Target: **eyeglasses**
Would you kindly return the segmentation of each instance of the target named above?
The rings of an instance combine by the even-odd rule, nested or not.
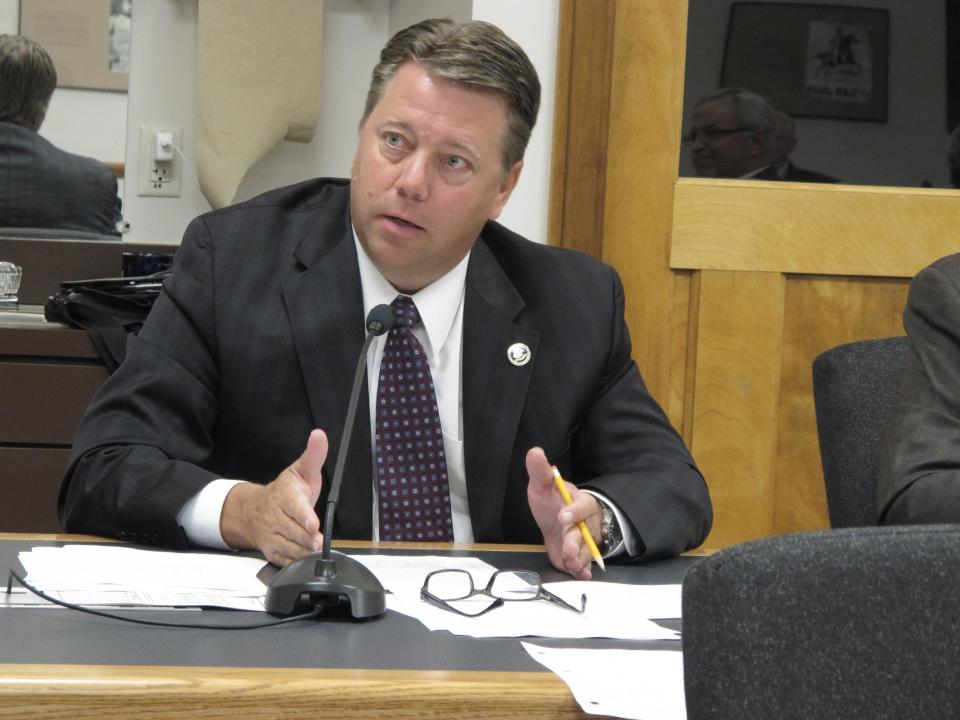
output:
[[[582,594],[579,609],[542,587],[541,579],[538,573],[531,571],[511,569],[497,571],[491,577],[485,588],[479,590],[475,587],[471,574],[464,570],[447,569],[434,571],[428,574],[421,589],[421,598],[441,608],[468,617],[476,617],[502,605],[507,601],[527,601],[543,599],[580,614],[585,611],[586,595]],[[484,595],[490,598],[490,602],[478,611],[470,611],[450,603],[464,601],[478,595]]]
[[[685,144],[692,144],[698,137],[702,137],[705,142],[709,143],[732,134],[744,132],[749,133],[757,132],[750,128],[715,128],[709,127],[701,129],[695,131],[691,130],[682,136],[682,142]]]

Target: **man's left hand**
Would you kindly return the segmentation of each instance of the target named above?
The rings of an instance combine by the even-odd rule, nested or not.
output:
[[[575,578],[585,580],[591,578],[591,553],[577,525],[579,519],[585,522],[595,541],[599,543],[602,524],[602,511],[598,500],[588,493],[581,491],[572,484],[566,483],[572,500],[570,505],[565,504],[555,485],[550,464],[541,448],[535,447],[527,452],[526,465],[529,479],[527,493],[531,511],[542,533],[549,558],[554,567],[568,573]]]

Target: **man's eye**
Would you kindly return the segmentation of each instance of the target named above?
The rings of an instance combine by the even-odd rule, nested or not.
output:
[[[398,148],[403,145],[403,139],[401,135],[397,133],[386,133],[384,136],[384,141],[388,146]]]
[[[448,168],[457,170],[466,168],[467,166],[466,160],[461,157],[457,156],[448,156],[445,161],[445,163]]]

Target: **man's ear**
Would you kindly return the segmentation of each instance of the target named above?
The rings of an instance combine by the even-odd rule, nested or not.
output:
[[[755,130],[750,137],[750,156],[754,158],[767,154],[767,151],[765,146],[767,139],[765,131]]]
[[[523,166],[523,160],[518,161],[504,174],[489,216],[490,221],[498,218],[501,212],[517,183]]]

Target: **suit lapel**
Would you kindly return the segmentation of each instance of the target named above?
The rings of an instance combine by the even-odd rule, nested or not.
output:
[[[285,282],[283,293],[293,338],[315,426],[326,431],[329,444],[323,500],[329,491],[329,484],[341,445],[343,426],[358,355],[363,343],[363,302],[356,255],[348,213],[344,210],[338,218],[326,218],[314,227],[295,252],[295,256],[305,269]],[[351,537],[370,537],[372,490],[368,391],[365,382],[361,390],[357,415],[346,463],[337,514],[338,534]]]
[[[514,322],[524,306],[524,302],[481,237],[473,248],[467,272],[463,325],[462,389],[463,397],[465,473],[474,536],[479,542],[502,538],[502,510],[518,423],[537,356],[539,333]],[[525,365],[516,367],[507,358],[507,348],[516,343],[526,344],[533,358]]]

